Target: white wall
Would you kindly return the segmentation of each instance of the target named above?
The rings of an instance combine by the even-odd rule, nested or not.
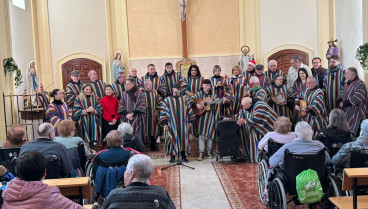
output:
[[[277,47],[287,44],[297,44],[314,50],[315,55],[318,55],[317,47],[317,0],[260,0],[260,16],[261,38],[261,47],[262,61],[265,53],[266,53]]]
[[[106,62],[108,62],[108,58],[113,55],[108,50],[107,26],[105,1],[101,0],[77,0],[79,1],[71,0],[48,0],[51,48],[54,83],[57,84],[56,71],[56,65],[57,61],[66,56],[75,53],[82,52],[91,54],[100,58]]]
[[[21,69],[23,77],[23,83],[20,87],[16,89],[16,93],[23,93],[25,86],[25,73],[30,61],[34,60],[33,41],[32,22],[30,1],[25,1],[26,6],[25,10],[19,8],[13,5],[11,0],[9,2],[10,23],[11,33],[12,55],[16,62],[19,68]]]
[[[352,67],[356,67],[358,70],[360,78],[363,78],[363,72],[362,68],[356,59],[355,56],[357,48],[363,43],[363,34],[362,11],[362,0],[352,0],[348,1],[342,0],[336,0],[336,8],[335,6],[336,14],[336,38],[339,40],[338,45],[342,50],[341,56],[342,60],[342,66],[345,68]]]

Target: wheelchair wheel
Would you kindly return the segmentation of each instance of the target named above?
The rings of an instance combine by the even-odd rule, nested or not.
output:
[[[268,180],[267,177],[267,162],[264,160],[262,160],[258,165],[258,189],[260,200],[261,200],[263,204],[267,205],[268,203],[267,198],[265,198],[264,192],[265,192],[267,180]]]
[[[270,183],[269,188],[269,201],[270,209],[287,209],[287,206],[286,195],[284,187],[280,179],[278,178],[276,178]]]
[[[328,176],[327,181],[328,181],[327,184],[326,194],[324,196],[321,201],[322,207],[325,208],[329,209],[330,208],[336,208],[333,203],[332,204],[329,200],[329,197],[340,197],[340,192],[336,183],[334,179],[330,176]]]
[[[340,176],[335,176],[335,182],[339,191],[340,196],[350,196],[350,192],[348,191],[342,191],[342,186],[343,178]]]
[[[86,177],[91,177],[92,168],[93,162],[89,160],[90,161],[87,161],[85,166],[86,170],[85,168],[86,172]]]

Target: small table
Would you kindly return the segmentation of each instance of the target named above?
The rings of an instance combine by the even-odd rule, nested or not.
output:
[[[50,179],[46,179],[42,182],[51,186],[57,186],[60,190],[61,194],[65,196],[77,196],[80,200],[80,204],[83,205],[83,199],[90,199],[91,194],[91,190],[89,177],[78,177],[74,178],[70,178]]]
[[[353,197],[333,197],[329,198],[331,202],[341,209],[342,208],[352,208],[351,205],[351,199],[353,204],[353,209],[357,209],[358,207],[358,202],[359,204],[359,208],[368,208],[368,196],[357,196],[357,187],[361,185],[368,185],[368,168],[345,168],[343,174],[343,181],[342,190],[344,191],[348,191],[353,190]]]

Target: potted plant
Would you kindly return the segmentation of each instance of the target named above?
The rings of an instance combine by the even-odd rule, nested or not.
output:
[[[366,43],[358,47],[356,54],[356,58],[359,62],[365,71],[366,70],[368,69],[368,43]]]
[[[15,61],[15,60],[11,57],[3,59],[3,62],[4,72],[6,76],[7,72],[14,74],[15,74],[14,80],[15,82],[15,86],[16,88],[20,86],[23,82],[22,81],[22,76],[21,71],[18,67]]]

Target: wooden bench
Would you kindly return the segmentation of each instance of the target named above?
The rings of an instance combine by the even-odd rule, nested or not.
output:
[[[345,191],[349,191],[353,190],[353,196],[343,197],[331,197],[329,198],[332,203],[337,207],[340,209],[351,208],[355,209],[360,208],[368,208],[368,197],[367,195],[357,196],[357,187],[359,186],[363,186],[368,185],[368,168],[346,168],[348,169],[344,169],[343,176],[343,181],[342,190]]]
[[[46,179],[42,182],[51,186],[57,186],[60,190],[61,194],[68,197],[76,197],[80,199],[80,203],[82,204],[83,203],[83,199],[90,199],[91,197],[91,189],[89,177],[78,177],[74,178],[70,178],[50,179]]]
[[[89,204],[87,205],[83,205],[83,207],[88,209],[92,209],[93,205],[94,204]]]

